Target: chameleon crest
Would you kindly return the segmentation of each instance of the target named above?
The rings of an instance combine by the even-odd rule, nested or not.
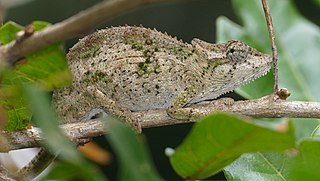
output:
[[[133,26],[120,26],[101,30],[82,39],[70,50],[67,56],[74,79],[71,87],[62,88],[54,92],[53,98],[56,109],[62,119],[66,121],[82,119],[91,110],[97,108],[113,114],[125,120],[139,130],[139,124],[132,116],[131,112],[155,109],[172,109],[191,105],[206,100],[213,99],[267,73],[270,69],[272,61],[270,57],[239,41],[233,40],[220,44],[211,44],[198,39],[193,39],[190,45],[155,30]]]

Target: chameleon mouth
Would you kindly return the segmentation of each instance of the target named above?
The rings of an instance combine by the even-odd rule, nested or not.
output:
[[[248,81],[249,83],[259,78],[265,76],[269,71],[270,73],[271,67],[268,68],[262,71],[263,72],[259,74],[255,74],[252,78],[252,79]]]
[[[243,80],[243,81],[240,85],[236,86],[236,88],[228,90],[219,94],[215,99],[221,96],[222,95],[226,94],[233,91],[238,88],[242,86],[247,85],[255,81],[255,80],[260,78],[268,74],[271,70],[271,62],[266,62],[266,66],[262,66],[260,69],[256,70],[261,73],[255,73],[251,76],[250,76]]]
[[[251,83],[257,79],[258,79],[268,74],[271,70],[271,65],[267,67],[259,70],[261,72],[257,74],[254,74],[246,79],[239,87],[246,85]],[[231,89],[229,92],[232,91]]]
[[[220,94],[215,98],[213,99],[216,99],[221,96],[225,94],[229,93],[235,90],[240,87],[247,85],[255,81],[255,80],[260,78],[266,75],[270,72],[271,68],[270,66],[269,68],[267,68],[260,73],[261,74],[256,74],[247,78],[247,80],[242,83],[242,84],[238,86],[234,89],[231,89],[225,92]]]

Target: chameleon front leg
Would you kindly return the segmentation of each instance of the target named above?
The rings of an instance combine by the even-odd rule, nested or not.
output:
[[[167,114],[172,118],[182,120],[188,120],[191,118],[187,115],[190,115],[190,112],[183,110],[177,109],[180,108],[181,108],[187,104],[191,99],[193,97],[197,94],[197,91],[196,86],[190,85],[182,92],[177,96],[171,105],[172,106],[168,109],[167,110]]]
[[[93,93],[93,102],[96,102],[96,105],[99,105],[97,111],[102,110],[104,110],[106,114],[110,113],[116,116],[124,121],[132,128],[138,133],[141,133],[141,126],[138,120],[138,119],[135,118],[131,112],[122,108],[114,101],[107,97],[104,93],[97,89],[92,87],[87,91],[90,91],[92,95],[92,91]]]

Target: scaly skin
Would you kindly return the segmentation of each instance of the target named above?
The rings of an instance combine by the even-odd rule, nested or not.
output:
[[[206,100],[215,98],[263,75],[270,69],[272,60],[268,55],[261,53],[239,41],[233,40],[220,44],[210,44],[198,39],[193,39],[190,45],[160,32],[142,27],[130,26],[123,26],[104,29],[92,34],[79,41],[70,51],[67,58],[74,77],[72,86],[60,89],[54,92],[53,98],[56,109],[64,122],[77,121],[89,118],[83,117],[94,108],[99,108],[122,118],[138,131],[141,129],[139,124],[131,115],[131,111],[140,111],[154,109],[167,109],[170,116],[175,117],[174,109],[186,106]]]

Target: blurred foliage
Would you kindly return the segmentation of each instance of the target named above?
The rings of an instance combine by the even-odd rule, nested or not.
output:
[[[27,105],[20,92],[16,90],[16,85],[22,84],[27,85],[32,83],[36,83],[42,87],[45,90],[49,91],[55,88],[71,84],[71,75],[68,69],[62,43],[57,43],[31,54],[25,56],[17,62],[13,70],[3,70],[1,75],[0,90],[0,105],[6,110],[7,118],[5,129],[11,131],[25,129],[30,123],[31,114],[27,109]],[[6,44],[16,39],[16,33],[23,30],[23,27],[13,22],[9,21],[0,28],[0,40],[1,44]],[[48,23],[40,21],[36,21],[31,24],[36,32],[50,25]]]
[[[50,173],[47,177],[49,179],[66,179],[73,180],[71,179],[84,180],[88,181],[93,179],[99,181],[106,180],[95,166],[83,158],[79,152],[74,144],[69,140],[58,126],[59,122],[58,117],[52,109],[51,103],[48,95],[37,87],[28,85],[24,85],[21,90],[23,94],[26,98],[27,102],[30,103],[29,107],[33,113],[33,121],[35,125],[41,128],[43,134],[44,140],[42,144],[47,148],[54,154],[59,156],[63,161],[56,164],[54,164],[53,168]]]
[[[159,176],[154,167],[151,160],[146,146],[142,138],[142,135],[138,136],[126,125],[118,120],[109,116],[105,118],[105,128],[108,133],[106,136],[119,159],[119,166],[118,179],[124,181],[128,180],[137,181],[158,181],[162,180]]]

